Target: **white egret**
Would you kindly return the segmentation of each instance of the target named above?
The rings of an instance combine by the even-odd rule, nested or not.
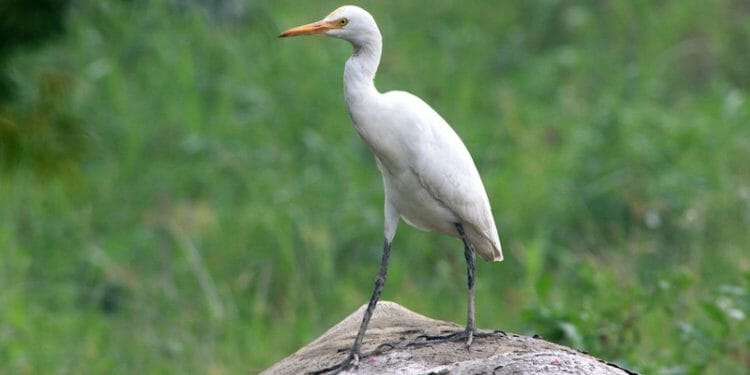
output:
[[[377,166],[382,175],[385,191],[383,256],[373,292],[348,358],[342,363],[320,372],[344,369],[358,364],[361,342],[386,280],[387,263],[392,243],[400,217],[416,228],[440,232],[463,239],[468,277],[467,329],[453,336],[466,339],[466,346],[471,345],[474,334],[474,253],[489,261],[501,261],[503,257],[499,238],[486,192],[476,167],[467,149],[457,134],[439,114],[417,96],[403,91],[378,92],[374,84],[374,78],[381,58],[382,44],[381,34],[373,17],[364,9],[354,6],[341,6],[320,21],[289,29],[279,37],[320,34],[343,39],[353,44],[353,53],[346,63],[344,71],[344,98],[355,129],[374,154]]]

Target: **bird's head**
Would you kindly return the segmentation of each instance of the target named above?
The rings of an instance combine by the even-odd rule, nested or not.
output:
[[[347,5],[336,9],[322,20],[290,29],[280,34],[280,37],[289,37],[293,36],[321,34],[347,40],[356,46],[360,46],[368,43],[376,39],[380,39],[380,33],[376,24],[373,18],[368,12],[361,8],[356,6]]]

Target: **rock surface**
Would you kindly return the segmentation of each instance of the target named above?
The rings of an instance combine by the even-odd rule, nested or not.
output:
[[[496,331],[480,330],[471,347],[468,351],[462,341],[427,341],[423,335],[444,335],[462,330],[463,326],[454,323],[436,320],[413,312],[393,302],[380,301],[375,310],[362,346],[362,356],[358,368],[344,373],[369,374],[619,374],[632,374],[632,372],[570,348],[548,342],[541,339]],[[344,360],[354,339],[366,306],[364,305],[311,343],[266,370],[261,374],[302,374],[331,366]]]

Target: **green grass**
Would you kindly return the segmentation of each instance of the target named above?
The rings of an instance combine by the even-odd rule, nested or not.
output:
[[[282,29],[319,19],[340,4],[334,2],[246,1],[211,7],[196,1],[75,2],[69,14],[67,35],[42,49],[17,55],[9,69],[19,88],[18,99],[1,110],[6,133],[1,133],[0,218],[0,365],[1,373],[255,373],[303,346],[367,300],[380,257],[383,187],[370,153],[351,128],[341,94],[341,73],[351,47],[340,41],[322,38],[276,39]],[[478,264],[477,325],[543,336],[650,374],[743,373],[750,369],[750,103],[750,9],[741,1],[594,2],[432,2],[364,1],[381,26],[386,46],[377,83],[380,90],[406,89],[424,98],[452,124],[474,155],[492,203],[507,258],[502,264]],[[436,318],[464,322],[464,266],[460,243],[453,239],[400,225],[383,298]]]

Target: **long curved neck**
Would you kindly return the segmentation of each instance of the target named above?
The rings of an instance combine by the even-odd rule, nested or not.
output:
[[[382,48],[382,40],[379,31],[369,36],[366,40],[358,43],[352,42],[354,50],[352,56],[346,61],[344,72],[344,93],[347,104],[352,113],[356,106],[374,95],[378,94],[374,84],[374,80],[381,56]]]

